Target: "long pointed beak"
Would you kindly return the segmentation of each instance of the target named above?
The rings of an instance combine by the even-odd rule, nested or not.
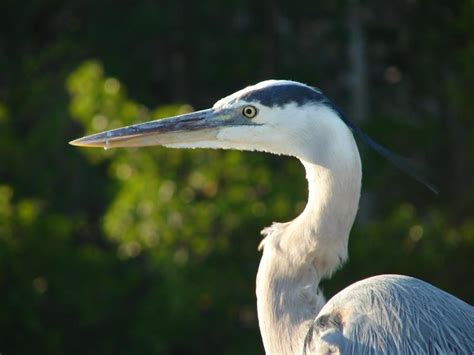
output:
[[[186,114],[124,127],[103,132],[83,137],[69,142],[71,145],[87,147],[101,147],[105,149],[119,147],[134,147],[160,145],[191,143],[199,141],[210,141],[215,140],[218,132],[218,128],[224,126],[248,124],[249,123],[234,116],[230,110],[221,110],[207,109]]]

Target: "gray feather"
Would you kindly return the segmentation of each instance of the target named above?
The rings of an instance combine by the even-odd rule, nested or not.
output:
[[[421,280],[405,276],[393,275],[380,275],[356,283],[348,287],[329,300],[320,312],[306,336],[304,347],[304,354],[323,354],[327,353],[356,354],[474,354],[474,307],[447,293]]]

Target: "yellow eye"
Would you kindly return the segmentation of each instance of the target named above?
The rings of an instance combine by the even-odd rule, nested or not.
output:
[[[251,105],[250,105],[243,107],[242,113],[245,117],[249,118],[253,118],[257,115],[258,111],[256,107]]]

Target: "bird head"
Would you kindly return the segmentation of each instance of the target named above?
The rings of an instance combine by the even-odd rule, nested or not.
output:
[[[263,151],[278,154],[294,156],[306,161],[324,164],[324,161],[315,161],[314,154],[319,154],[318,158],[336,160],[347,157],[347,152],[354,153],[351,131],[373,149],[437,194],[437,189],[420,175],[409,161],[385,148],[374,141],[352,122],[319,90],[301,83],[287,80],[267,80],[240,90],[216,102],[212,108],[172,117],[133,125],[87,136],[70,142],[76,146],[109,148],[124,147],[135,147],[159,145],[175,148],[214,148]]]
[[[329,101],[319,90],[300,83],[286,80],[267,80],[240,90],[216,102],[211,108],[182,115],[128,126],[88,136],[69,142],[77,146],[110,148],[160,145],[177,148],[214,148],[263,151],[285,155],[300,156],[304,146],[308,146],[309,142],[320,141],[327,139],[328,134],[324,134],[322,129],[315,129],[315,121],[336,113]],[[341,124],[337,118],[332,117],[333,124]]]

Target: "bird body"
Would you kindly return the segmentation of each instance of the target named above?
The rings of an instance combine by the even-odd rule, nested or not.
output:
[[[474,354],[474,318],[473,307],[453,296],[419,279],[398,275],[379,275],[355,283],[336,294],[322,309],[310,329],[305,340],[305,354],[327,354],[331,353],[350,354]]]
[[[405,160],[373,141],[343,115],[319,90],[300,83],[284,80],[268,80],[246,88],[218,101],[212,108],[166,119],[148,122],[92,135],[70,142],[75,145],[111,148],[115,147],[159,145],[175,148],[214,148],[263,151],[275,154],[294,156],[300,160],[305,168],[308,182],[308,202],[302,213],[292,221],[285,223],[276,223],[262,232],[266,236],[259,246],[263,253],[258,272],[256,289],[259,324],[266,354],[334,353],[474,353],[474,308],[434,287],[419,280],[402,276],[384,275],[361,281],[345,289],[326,303],[319,286],[320,281],[331,276],[346,260],[349,234],[358,209],[362,174],[360,157],[353,134],[420,181],[425,181],[410,170]]]

